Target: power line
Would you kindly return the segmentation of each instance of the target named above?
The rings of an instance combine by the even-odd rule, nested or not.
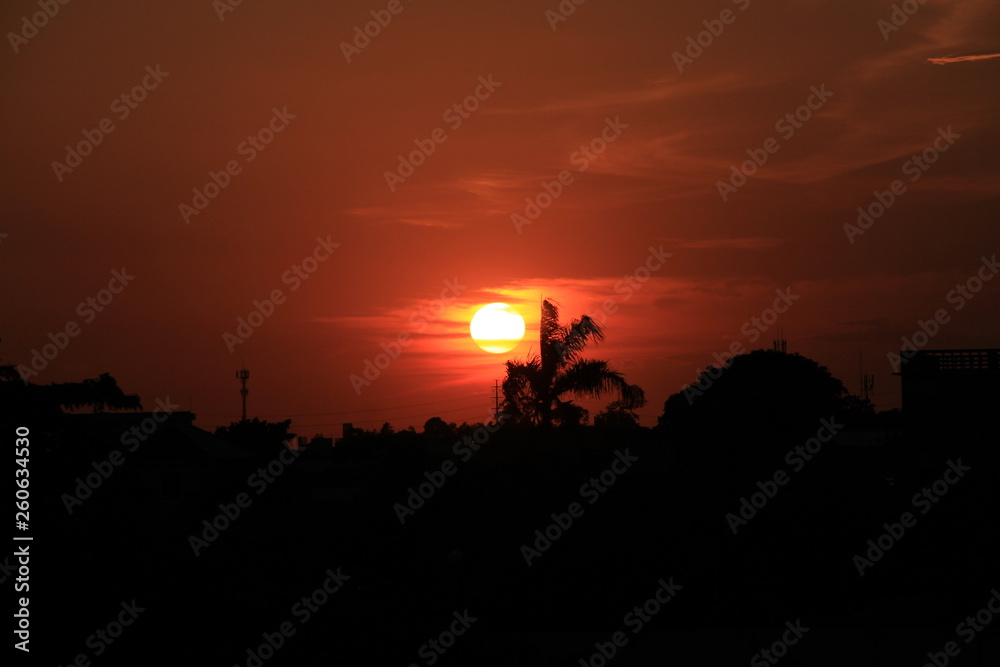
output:
[[[291,417],[324,416],[350,415],[373,412],[378,412],[386,408],[367,408],[369,409],[347,410],[334,412],[285,414],[279,413],[263,413],[258,415],[258,417]],[[429,402],[410,404],[399,406],[392,406],[396,409],[400,409],[441,404],[451,404],[455,402],[451,400],[439,400]],[[199,413],[206,417],[210,416],[215,417],[227,417],[227,414],[219,413]]]

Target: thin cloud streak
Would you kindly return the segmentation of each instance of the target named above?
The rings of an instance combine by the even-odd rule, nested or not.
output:
[[[933,58],[928,58],[928,62],[938,65],[943,65],[961,62],[965,62],[986,60],[1000,57],[1000,53],[991,53],[987,54],[975,54],[960,56],[952,56]]]

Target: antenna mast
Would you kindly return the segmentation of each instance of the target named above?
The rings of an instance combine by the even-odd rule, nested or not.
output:
[[[250,375],[248,370],[244,366],[244,368],[236,372],[236,376],[241,382],[241,389],[240,393],[242,398],[242,420],[244,423],[247,419],[247,415],[246,406],[247,396],[249,392],[247,388],[247,381]]]
[[[783,328],[779,326],[778,331],[778,339],[773,341],[773,350],[777,352],[787,353],[787,342],[784,338],[783,333]]]

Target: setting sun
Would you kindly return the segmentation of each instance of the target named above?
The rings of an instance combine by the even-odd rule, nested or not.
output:
[[[525,334],[525,325],[523,317],[517,313],[513,307],[503,303],[491,303],[480,308],[473,317],[470,323],[470,334],[473,340],[485,351],[498,354],[510,351],[518,344]]]

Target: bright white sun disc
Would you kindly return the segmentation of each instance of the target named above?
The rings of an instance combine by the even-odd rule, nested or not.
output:
[[[480,308],[473,317],[470,323],[470,334],[474,341],[483,349],[492,353],[501,353],[510,351],[518,344],[525,334],[525,325],[524,320],[513,307],[503,303],[491,303]]]

